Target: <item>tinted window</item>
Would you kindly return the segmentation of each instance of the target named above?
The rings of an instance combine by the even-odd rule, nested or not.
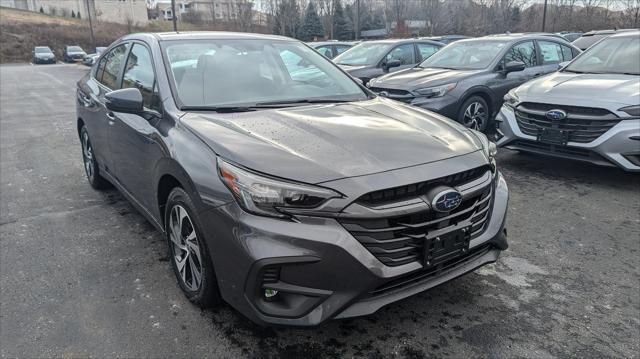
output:
[[[350,46],[344,45],[335,45],[336,50],[337,54],[340,54],[344,52],[350,48]]]
[[[321,54],[328,58],[332,58],[333,57],[332,50],[330,45],[325,45],[323,46],[317,47],[316,50]]]
[[[428,58],[432,55],[439,50],[439,47],[429,44],[419,43],[417,44],[420,55],[422,61]]]
[[[506,63],[513,61],[517,61],[525,63],[525,67],[532,67],[537,65],[537,58],[535,47],[533,41],[528,41],[516,45],[509,49],[504,59]]]
[[[144,101],[144,105],[149,108],[158,109],[157,101],[154,90],[155,78],[150,55],[146,47],[139,44],[134,44],[126,63],[123,78],[122,88],[137,88],[141,91]]]
[[[399,60],[401,65],[407,65],[411,64],[416,63],[415,59],[414,46],[411,42],[410,44],[404,44],[396,47],[387,54],[386,59],[387,62],[395,60]]]
[[[36,47],[35,50],[36,53],[51,53],[52,51],[47,47]]]
[[[111,89],[115,89],[119,88],[119,85],[117,77],[126,53],[128,44],[123,44],[115,48],[103,57],[98,67],[96,74],[96,78],[103,84]]]
[[[166,42],[163,46],[171,73],[171,79],[180,101],[184,106],[212,107],[221,106],[251,106],[258,103],[275,101],[280,102],[307,100],[330,100],[337,99],[347,101],[365,100],[367,96],[352,78],[340,71],[326,57],[296,41],[270,40],[238,40],[216,39],[212,40]]]
[[[70,52],[83,52],[83,49],[78,46],[69,46],[68,48],[67,46],[67,51]]]
[[[562,62],[564,61],[562,47],[560,44],[554,42],[544,41],[540,41],[538,42],[542,57],[543,61],[543,64],[549,64]]]

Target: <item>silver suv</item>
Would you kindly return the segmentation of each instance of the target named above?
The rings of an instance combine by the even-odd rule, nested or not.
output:
[[[497,118],[498,123],[497,146],[511,149],[591,162],[602,165],[617,166],[628,171],[640,171],[640,60],[640,31],[617,34],[604,39],[579,56],[558,72],[526,83],[510,91],[504,98],[505,102]]]

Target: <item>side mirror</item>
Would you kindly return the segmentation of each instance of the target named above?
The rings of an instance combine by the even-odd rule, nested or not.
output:
[[[504,70],[505,74],[508,73],[513,72],[517,72],[525,70],[525,65],[523,62],[517,61],[509,61],[505,66]]]
[[[385,62],[383,65],[384,70],[388,70],[392,68],[397,67],[401,65],[401,61],[397,59],[396,59]]]
[[[113,91],[106,94],[105,97],[105,104],[106,108],[112,111],[117,112],[136,114],[141,114],[143,111],[143,98],[139,89],[135,88],[128,88]]]

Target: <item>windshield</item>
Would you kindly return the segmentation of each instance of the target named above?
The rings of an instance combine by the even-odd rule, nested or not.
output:
[[[589,49],[575,60],[563,70],[568,72],[587,73],[626,74],[640,75],[640,63],[638,60],[640,57],[640,36],[627,36],[629,37],[608,38],[598,43]]]
[[[81,48],[78,46],[69,46],[67,49],[68,52],[83,52],[82,48]]]
[[[507,42],[496,40],[489,40],[487,41],[455,42],[443,48],[432,56],[422,62],[419,66],[424,68],[428,67],[433,68],[443,68],[461,70],[471,70],[487,68],[500,53],[505,46]]]
[[[283,103],[301,101],[354,101],[367,99],[367,95],[356,82],[337,68],[328,59],[299,42],[272,40],[220,40],[166,41],[162,45],[171,75],[171,79],[180,101],[185,107],[203,107],[208,108],[238,106],[254,106],[271,102]]]
[[[47,47],[36,47],[35,50],[36,53],[45,53],[47,54],[53,52]]]
[[[355,46],[341,54],[334,59],[335,63],[343,65],[363,66],[366,65],[375,65],[380,60],[382,56],[386,54],[392,45],[387,43],[376,43],[373,42],[369,43],[363,43]]]

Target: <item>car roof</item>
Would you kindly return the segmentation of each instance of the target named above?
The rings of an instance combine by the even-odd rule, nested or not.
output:
[[[571,44],[566,39],[561,36],[556,34],[546,33],[507,33],[505,34],[494,34],[476,38],[467,39],[459,40],[460,41],[469,41],[478,40],[497,39],[510,42],[526,39],[537,40],[545,40],[554,39],[559,40],[567,44]]]
[[[614,34],[624,32],[634,32],[639,30],[637,29],[607,29],[605,30],[595,30],[584,33],[583,36],[603,35],[610,34]]]
[[[636,37],[640,35],[640,30],[634,30],[626,30],[617,32],[610,36],[611,38],[632,37]]]
[[[307,44],[313,47],[317,46],[330,45],[354,45],[355,43],[356,42],[348,41],[328,40],[330,41],[326,41],[308,42]]]
[[[251,33],[230,32],[218,31],[190,31],[186,32],[175,32],[153,33],[137,33],[124,36],[121,40],[144,39],[154,38],[159,41],[170,40],[186,40],[209,39],[253,39],[257,40],[261,39],[294,41],[299,41],[294,39],[282,36]]]
[[[418,38],[409,38],[407,39],[386,39],[372,40],[364,42],[362,43],[381,43],[394,44],[401,43],[420,42],[424,42],[438,44],[442,44],[435,41],[426,39]]]

